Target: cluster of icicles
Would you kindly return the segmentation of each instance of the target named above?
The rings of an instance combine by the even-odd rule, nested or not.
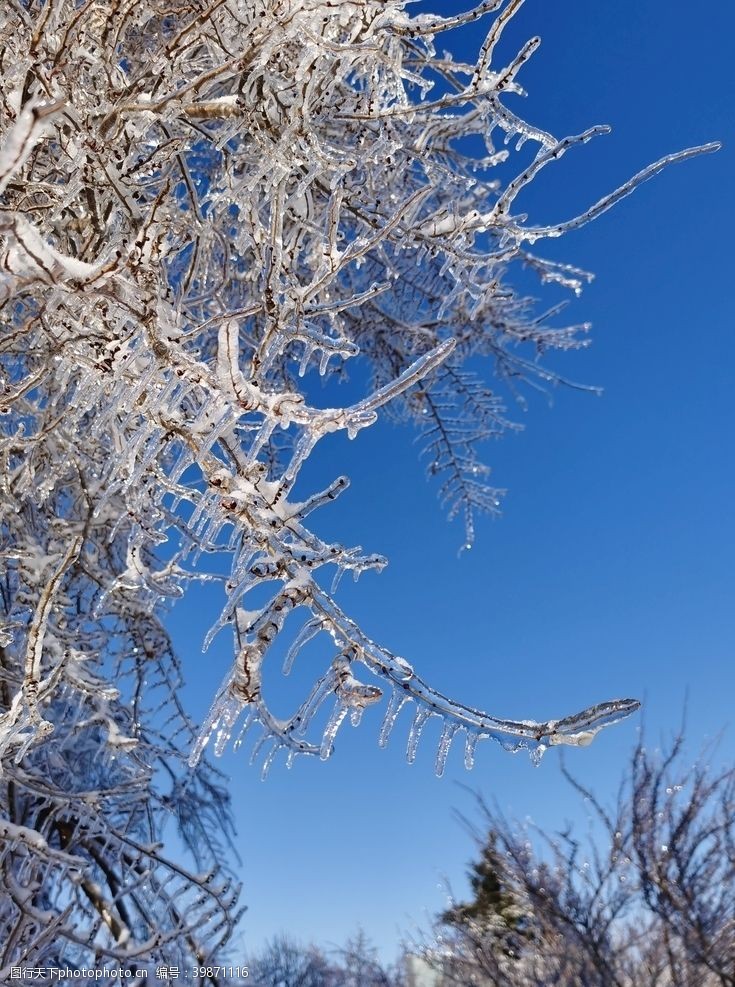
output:
[[[407,662],[371,640],[339,607],[332,595],[341,574],[383,568],[384,558],[320,540],[302,522],[312,511],[333,501],[349,485],[343,476],[304,502],[293,502],[287,496],[307,455],[321,437],[339,428],[353,435],[374,421],[378,407],[430,374],[454,349],[451,338],[417,359],[399,378],[350,408],[312,409],[294,394],[260,391],[241,375],[236,323],[222,322],[214,369],[175,345],[176,332],[161,308],[157,356],[143,348],[140,338],[115,345],[115,381],[80,373],[64,358],[56,379],[69,382],[69,405],[81,420],[92,412],[94,434],[110,428],[121,454],[110,458],[107,473],[99,477],[96,516],[103,514],[114,493],[123,494],[130,513],[141,520],[130,538],[127,567],[98,599],[96,614],[102,616],[110,593],[133,593],[157,607],[162,597],[182,597],[187,580],[195,576],[202,553],[229,553],[232,557],[225,606],[205,639],[205,649],[223,628],[234,629],[236,660],[218,693],[189,759],[194,766],[212,737],[217,756],[233,738],[237,748],[250,730],[259,729],[250,758],[261,759],[264,776],[280,753],[289,765],[300,754],[330,757],[338,729],[347,720],[357,726],[364,710],[387,696],[387,707],[378,740],[384,746],[404,705],[415,708],[407,742],[407,759],[413,763],[425,725],[434,717],[443,723],[436,756],[436,773],[442,775],[453,740],[463,736],[465,767],[472,768],[477,742],[492,738],[508,750],[528,749],[536,762],[550,745],[587,745],[600,729],[628,715],[640,705],[632,699],[603,703],[568,718],[543,722],[504,720],[447,698],[424,682]],[[321,633],[336,654],[294,715],[283,721],[272,714],[262,692],[262,666],[290,613],[304,614],[302,625],[286,655],[284,672],[288,673],[301,649]],[[277,427],[298,429],[291,457],[280,476],[269,480],[259,457],[265,436]],[[171,528],[177,529],[182,547],[165,566],[156,568],[149,544],[165,541]],[[246,611],[241,605],[249,590],[268,582],[279,587],[268,603],[258,611]],[[330,593],[316,581],[315,571],[333,565],[338,573]],[[324,706],[327,721],[318,743],[309,740],[309,729]],[[381,686],[359,680],[359,668],[375,677]],[[217,401],[223,393],[237,394],[237,401]],[[248,416],[242,413],[244,400],[251,406]],[[151,469],[156,469],[156,483],[150,482]]]
[[[216,359],[213,366],[181,346],[182,333],[174,309],[159,301],[156,326],[145,331],[121,319],[103,360],[88,358],[79,347],[62,349],[54,358],[54,402],[65,411],[67,424],[96,441],[108,435],[113,451],[106,473],[96,478],[94,517],[100,517],[116,495],[125,497],[128,518],[138,519],[129,543],[127,568],[98,598],[95,616],[103,616],[110,592],[134,593],[155,607],[164,596],[181,596],[202,553],[232,553],[227,602],[206,643],[225,625],[235,628],[236,660],[211,709],[189,761],[194,766],[213,735],[215,753],[220,755],[243,718],[235,744],[239,747],[246,731],[257,725],[261,731],[251,756],[262,756],[264,774],[281,751],[289,763],[301,753],[329,757],[337,731],[346,719],[357,725],[364,709],[389,694],[379,742],[384,746],[403,707],[412,702],[415,709],[407,744],[408,761],[414,761],[421,734],[431,717],[442,721],[435,771],[442,774],[454,737],[464,735],[464,765],[472,767],[477,742],[493,738],[508,750],[528,749],[537,761],[547,747],[557,744],[587,745],[601,728],[631,713],[639,704],[629,699],[600,704],[568,718],[543,722],[503,720],[449,699],[428,686],[407,662],[369,639],[313,577],[317,568],[335,564],[338,574],[382,567],[386,560],[322,541],[302,524],[308,513],[336,498],[348,483],[342,477],[304,503],[294,503],[288,496],[307,457],[321,437],[343,428],[351,438],[376,420],[378,409],[432,373],[451,354],[455,340],[447,339],[418,357],[398,378],[349,408],[309,408],[300,392],[270,390],[246,376],[241,369],[238,322],[220,318]],[[287,657],[287,671],[303,644],[321,632],[338,652],[297,712],[287,721],[272,716],[261,690],[261,666],[288,614],[301,607],[308,615]],[[48,245],[24,219],[10,215],[2,219],[9,268],[19,280],[31,276],[40,256],[51,283],[62,290],[67,281],[95,288],[116,275],[114,267],[79,264]],[[58,106],[39,112],[33,107],[18,121],[0,161],[4,182],[25,158],[17,146],[58,111]],[[269,479],[260,455],[276,428],[297,432],[290,460],[280,475]],[[248,590],[268,580],[281,587],[262,610],[249,614],[240,605]],[[165,542],[172,527],[181,535],[181,549],[164,567],[155,569],[154,546]],[[91,318],[83,295],[65,294],[65,309],[80,322]],[[324,704],[332,704],[319,744],[310,742],[306,733]],[[319,337],[311,345],[326,350],[322,373],[332,351],[354,356],[358,349]],[[359,667],[376,677],[384,687],[361,682],[355,675]],[[275,335],[272,350],[290,342]]]

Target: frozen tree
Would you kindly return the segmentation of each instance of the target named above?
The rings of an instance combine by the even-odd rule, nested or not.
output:
[[[340,987],[404,987],[403,958],[401,956],[396,964],[387,966],[380,961],[377,950],[371,943],[364,930],[360,929],[340,948],[336,950],[337,977]]]
[[[185,759],[197,732],[179,701],[180,667],[158,613],[133,593],[111,597],[102,616],[93,615],[95,599],[127,565],[127,543],[133,523],[117,495],[98,513],[91,495],[108,456],[103,440],[68,432],[52,386],[34,395],[31,389],[8,418],[14,425],[4,436],[1,607],[4,625],[0,645],[0,724],[2,753],[0,789],[0,981],[7,983],[13,968],[98,969],[105,965],[132,970],[155,962],[192,970],[222,949],[237,921],[237,892],[227,860],[234,856],[225,780],[204,761],[191,773]],[[195,873],[162,851],[163,825],[173,816],[193,860]],[[20,347],[9,362],[6,385],[33,350],[20,336]],[[91,429],[88,417],[77,427]]]
[[[268,942],[258,954],[251,957],[247,964],[248,976],[247,981],[258,987],[336,987],[337,982],[332,969],[322,951],[315,946],[303,947],[285,935],[278,935]]]
[[[60,397],[49,379],[43,391],[18,394],[2,440],[3,486],[0,670],[0,726],[2,757],[0,787],[0,981],[7,983],[13,968],[134,969],[154,963],[191,970],[221,952],[237,920],[237,891],[227,859],[233,860],[232,828],[224,779],[203,760],[192,773],[185,760],[197,732],[179,701],[180,667],[158,613],[134,592],[111,596],[102,616],[94,614],[95,599],[127,568],[127,546],[133,523],[119,494],[98,512],[92,496],[109,454],[104,441],[92,435],[88,415],[68,430]],[[9,355],[5,384],[22,392],[26,357],[33,361],[33,347],[6,324],[3,342]],[[162,850],[163,829],[172,815],[194,862],[194,873]]]
[[[251,987],[403,987],[405,980],[401,968],[401,962],[392,967],[386,967],[378,959],[377,952],[361,929],[341,947],[328,950],[332,957],[328,958],[324,950],[314,945],[303,947],[286,935],[276,936],[259,952],[248,959],[247,965],[248,975],[246,982]]]
[[[471,901],[455,904],[443,913],[421,953],[441,976],[442,987],[454,984],[495,985],[499,987],[582,987],[593,984],[597,987],[733,987],[735,983],[735,769],[716,770],[710,763],[714,751],[706,751],[692,766],[686,760],[681,735],[658,751],[647,748],[642,738],[630,759],[614,805],[610,808],[565,771],[566,778],[594,815],[595,825],[583,839],[571,827],[555,836],[515,824],[480,799],[482,828],[480,858],[470,869]]]
[[[471,545],[474,511],[497,509],[498,499],[476,445],[508,427],[500,398],[466,361],[511,382],[551,378],[534,359],[546,349],[580,346],[583,327],[554,328],[505,284],[505,271],[516,260],[576,292],[587,275],[532,253],[533,245],[593,219],[667,164],[710,149],[710,145],[662,158],[580,216],[539,227],[517,210],[516,198],[542,168],[604,131],[600,126],[561,141],[522,120],[503,102],[539,41],[533,39],[510,61],[500,62],[497,43],[520,2],[484,2],[457,17],[410,16],[396,0],[5,0],[0,9],[0,238],[2,530],[1,789],[7,817],[0,832],[4,900],[0,908],[0,964],[53,956],[63,961],[205,958],[224,939],[233,920],[233,893],[222,876],[190,875],[160,854],[162,822],[173,812],[205,868],[220,859],[220,781],[200,757],[212,737],[218,755],[235,732],[256,727],[264,771],[278,754],[329,756],[339,725],[385,697],[384,743],[405,704],[415,709],[407,743],[409,762],[430,716],[444,723],[436,763],[440,774],[453,739],[462,734],[469,768],[479,739],[540,755],[550,744],[587,744],[599,729],[637,708],[635,700],[606,702],[565,720],[507,721],[446,698],[427,685],[406,661],[370,639],[334,599],[338,577],[384,566],[383,557],[319,539],[308,517],[347,488],[346,477],[326,478],[323,491],[293,493],[301,468],[318,442],[338,430],[354,438],[387,406],[416,423],[450,515],[461,514]],[[165,601],[183,596],[193,580],[221,578],[225,597],[204,646],[226,627],[234,635],[234,662],[197,740],[177,697],[179,669],[161,620]],[[261,666],[276,642],[289,641],[285,672],[314,637],[327,657],[303,703],[285,720],[273,715],[261,689]],[[358,358],[370,373],[368,394],[341,407],[320,407],[313,386],[322,374],[339,381]],[[437,54],[433,39],[442,32],[487,17],[489,24],[474,65]],[[195,771],[182,774],[183,752]]]

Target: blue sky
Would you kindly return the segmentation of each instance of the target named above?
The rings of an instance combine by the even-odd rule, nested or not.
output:
[[[502,519],[478,519],[476,547],[458,558],[461,528],[446,523],[433,488],[424,478],[411,432],[383,420],[350,444],[336,436],[324,441],[303,475],[317,489],[343,471],[353,480],[349,492],[315,521],[321,533],[390,557],[385,573],[343,583],[339,600],[371,636],[410,660],[424,677],[455,697],[500,715],[540,718],[565,715],[599,700],[627,695],[645,699],[645,724],[652,739],[676,730],[688,695],[688,733],[693,749],[728,725],[719,753],[731,759],[735,751],[732,577],[733,562],[732,371],[733,362],[733,81],[727,49],[735,21],[730,4],[711,4],[700,18],[692,6],[672,0],[620,0],[616,3],[529,0],[506,33],[506,55],[537,33],[543,45],[519,78],[530,94],[519,108],[532,121],[562,137],[597,123],[612,123],[613,134],[565,157],[529,188],[523,206],[538,221],[569,217],[664,153],[717,138],[725,143],[721,152],[671,168],[592,225],[549,244],[546,253],[596,272],[596,280],[568,310],[570,321],[593,321],[591,348],[551,359],[552,365],[571,378],[605,388],[602,398],[562,387],[510,410],[525,430],[486,449],[496,485],[508,488]],[[534,769],[525,755],[511,756],[488,744],[480,746],[475,771],[467,775],[455,750],[441,782],[433,776],[433,745],[425,743],[413,768],[404,763],[407,722],[398,725],[387,751],[376,746],[381,711],[368,711],[360,729],[342,728],[332,760],[275,768],[265,784],[243,755],[229,752],[219,763],[231,775],[245,887],[244,949],[281,930],[320,943],[339,942],[360,924],[388,956],[402,935],[444,906],[443,876],[461,896],[472,842],[453,817],[453,808],[472,814],[472,797],[455,783],[468,784],[513,813],[553,830],[571,818],[586,826],[577,801],[563,787],[554,750]],[[186,700],[193,715],[202,717],[232,655],[224,633],[205,657],[198,647],[212,615],[192,607],[174,612],[171,626],[189,678]],[[615,791],[641,717],[603,733],[588,750],[569,752],[567,764],[602,795]],[[476,27],[455,39],[460,54],[480,44]],[[425,0],[412,10],[460,10],[460,4]]]

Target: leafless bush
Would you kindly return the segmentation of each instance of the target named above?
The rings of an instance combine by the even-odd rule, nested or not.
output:
[[[325,950],[313,945],[303,947],[287,936],[281,935],[274,938],[248,962],[248,977],[246,983],[254,987],[403,987],[404,980],[400,964],[390,968],[380,962],[376,952],[363,932],[359,931],[341,947]]]
[[[469,902],[454,904],[439,918],[433,939],[422,950],[448,984],[491,984],[503,987],[532,987],[555,984],[567,987],[731,987],[735,984],[735,768],[713,769],[705,755],[688,768],[680,735],[660,752],[647,749],[642,740],[635,749],[614,806],[609,809],[565,771],[565,776],[593,815],[594,827],[589,837],[580,840],[571,829],[554,837],[514,825],[497,810],[480,800],[482,826],[481,855],[470,871],[473,896]]]

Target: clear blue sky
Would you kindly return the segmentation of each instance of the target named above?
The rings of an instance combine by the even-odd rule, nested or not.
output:
[[[733,639],[733,364],[733,74],[729,67],[735,8],[723,2],[701,8],[676,0],[528,1],[507,33],[506,53],[537,33],[543,46],[523,72],[526,117],[562,137],[597,123],[612,123],[613,134],[567,156],[529,190],[524,207],[538,221],[569,217],[666,152],[719,138],[723,151],[670,169],[589,227],[550,244],[546,252],[595,272],[598,278],[569,309],[570,321],[594,322],[592,348],[556,358],[553,365],[574,379],[604,387],[603,398],[558,388],[547,399],[530,394],[528,410],[512,409],[526,431],[486,450],[497,484],[509,490],[501,520],[479,519],[475,549],[457,558],[461,529],[447,523],[417,461],[412,432],[383,421],[350,444],[335,437],[325,442],[303,476],[317,488],[341,472],[351,475],[352,489],[317,520],[320,532],[389,556],[388,570],[344,585],[339,599],[370,635],[409,659],[424,677],[458,698],[504,716],[543,718],[567,714],[599,700],[630,695],[645,699],[645,721],[652,738],[676,729],[687,693],[692,747],[729,724],[720,753],[731,758],[735,752]],[[442,876],[461,894],[473,847],[451,810],[471,811],[471,797],[454,782],[470,784],[514,814],[553,829],[573,817],[584,827],[578,804],[562,785],[554,750],[536,770],[524,755],[511,756],[489,744],[481,745],[475,772],[466,774],[454,749],[443,781],[432,775],[433,746],[426,742],[412,768],[403,759],[407,724],[399,725],[387,751],[376,746],[381,711],[372,711],[359,730],[343,727],[331,762],[298,762],[291,772],[277,766],[265,784],[243,755],[228,753],[220,764],[232,777],[245,891],[244,944],[254,948],[278,930],[324,943],[340,941],[360,924],[389,956],[402,933],[443,907]],[[205,657],[198,647],[212,615],[190,606],[174,613],[172,628],[190,680],[186,699],[192,714],[202,717],[232,655],[224,633]],[[641,718],[602,733],[590,749],[570,752],[567,763],[604,796],[616,787]],[[412,9],[454,11],[470,5],[426,0]],[[467,32],[455,43],[477,47],[477,30]]]

